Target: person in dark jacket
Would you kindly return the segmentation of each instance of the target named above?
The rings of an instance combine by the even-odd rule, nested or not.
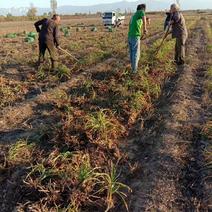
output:
[[[55,47],[58,48],[59,46],[59,30],[58,26],[60,22],[61,19],[59,15],[55,15],[50,19],[44,18],[44,19],[37,21],[34,25],[36,29],[36,30],[39,34],[39,56],[38,65],[40,65],[44,62],[46,49],[48,51],[50,55],[52,65],[52,69],[55,69],[56,67]]]
[[[176,39],[175,52],[175,63],[179,65],[183,65],[185,62],[185,47],[186,41],[188,37],[188,33],[184,17],[182,13],[181,14],[179,5],[175,4],[172,4],[171,7],[170,11],[171,13],[171,19],[170,24],[172,27],[172,38],[174,38]]]
[[[167,31],[169,26],[169,24],[171,20],[172,16],[171,18],[171,12],[166,12],[166,18],[164,24],[164,31]]]

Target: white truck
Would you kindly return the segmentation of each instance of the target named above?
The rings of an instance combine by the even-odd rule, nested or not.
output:
[[[126,16],[121,16],[117,13],[115,12],[106,12],[103,14],[103,18],[102,16],[104,26],[111,26],[118,27],[124,23],[125,17]]]

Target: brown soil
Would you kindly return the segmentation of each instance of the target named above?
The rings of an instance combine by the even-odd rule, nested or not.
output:
[[[143,211],[208,211],[209,199],[205,192],[203,176],[204,174],[201,170],[203,163],[203,158],[202,154],[204,147],[204,143],[201,139],[200,132],[202,125],[205,121],[205,116],[203,97],[203,90],[204,76],[206,68],[206,63],[203,59],[205,55],[205,36],[201,27],[197,27],[190,36],[187,48],[187,54],[191,59],[190,64],[183,66],[177,68],[177,75],[166,83],[163,94],[157,107],[157,110],[153,116],[141,124],[139,136],[130,140],[128,151],[131,160],[138,164],[133,176],[130,176],[130,185],[133,191],[130,201],[130,211],[138,212]]]
[[[47,103],[52,98],[52,94],[59,90],[68,90],[80,81],[84,81],[82,80],[85,79],[97,70],[100,72],[104,71],[106,74],[109,69],[117,63],[116,58],[110,58],[105,60],[105,61],[94,66],[89,69],[83,71],[79,74],[73,75],[71,79],[66,82],[59,84],[61,85],[56,84],[49,88],[42,88],[43,84],[39,83],[35,85],[30,94],[26,95],[24,100],[15,104],[10,107],[7,107],[0,111],[0,144],[10,144],[22,138],[28,138],[34,134],[39,126],[40,125],[44,125],[45,121],[50,122],[54,120],[49,120],[40,116],[40,111],[37,110],[37,106],[42,103],[42,104]],[[26,76],[22,76],[21,68],[17,71],[17,65],[14,65],[15,69],[11,65],[11,72],[9,67],[6,67],[7,72],[3,72],[3,76],[9,77],[12,80],[19,82],[23,79],[27,80]],[[158,32],[148,37],[143,41],[146,45],[150,45],[157,39],[162,36],[162,32]],[[126,66],[125,61],[127,61],[127,58],[123,58],[122,62],[118,67]],[[23,72],[31,74],[28,69]],[[43,112],[45,109],[43,107]]]
[[[28,138],[34,134],[38,128],[46,122],[50,122],[54,120],[49,120],[41,115],[41,111],[45,111],[46,107],[38,108],[39,105],[43,105],[49,101],[54,93],[60,90],[68,90],[80,81],[88,77],[88,75],[96,70],[100,70],[102,69],[107,70],[110,66],[116,59],[109,59],[103,63],[99,64],[88,70],[87,70],[76,76],[72,76],[72,79],[66,82],[62,83],[54,89],[50,89],[27,100],[23,102],[11,107],[7,107],[0,112],[0,144],[10,144],[22,138]]]
[[[202,152],[204,148],[204,141],[201,140],[200,133],[201,127],[205,120],[205,110],[203,98],[203,94],[204,74],[206,65],[206,61],[202,60],[205,54],[205,37],[202,28],[198,27],[193,32],[188,42],[188,51],[187,53],[190,57],[190,64],[177,68],[177,74],[165,84],[164,91],[156,107],[157,109],[153,116],[147,118],[145,122],[140,122],[139,135],[128,140],[128,151],[129,159],[137,164],[135,167],[133,175],[129,176],[129,182],[130,186],[133,190],[129,203],[130,211],[136,212],[145,211],[208,211],[209,200],[204,183],[202,167],[204,162]],[[52,97],[52,94],[59,89],[64,90],[68,90],[78,82],[88,77],[89,74],[101,69],[105,72],[110,69],[113,63],[116,63],[115,59],[109,59],[76,76],[73,76],[73,79],[61,84],[56,88],[50,89],[45,92],[37,93],[30,98],[14,106],[5,108],[0,114],[0,143],[6,146],[16,141],[21,138],[27,138],[33,135],[39,127],[41,127],[47,123],[53,122],[52,118],[43,116],[41,112],[46,110],[45,102],[47,104]],[[10,197],[20,181],[22,181],[21,177],[24,170],[17,168],[10,177],[6,185],[1,185],[0,204],[1,208],[8,208],[6,205],[10,203]],[[144,42],[149,45],[162,34],[156,34]],[[12,69],[11,74],[15,74]]]

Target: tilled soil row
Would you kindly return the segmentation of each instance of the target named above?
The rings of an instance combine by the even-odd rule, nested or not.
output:
[[[4,108],[0,113],[0,144],[9,144],[20,139],[29,137],[35,133],[40,124],[44,125],[46,121],[47,123],[52,120],[42,120],[39,116],[39,111],[35,108],[41,103],[47,103],[51,99],[53,94],[59,90],[67,90],[69,89],[79,82],[85,80],[90,75],[97,70],[99,71],[102,70],[106,71],[111,69],[111,67],[118,61],[114,58],[110,58],[103,62],[105,63],[100,63],[93,67],[89,69],[83,71],[79,74],[72,76],[72,79],[57,86],[57,87],[49,89],[46,91],[39,94],[35,95],[31,98],[29,98],[22,102],[9,107]],[[159,32],[152,35],[145,39],[144,41],[146,45],[150,45],[161,36],[163,32]],[[123,61],[127,61],[127,58],[122,60]],[[33,123],[30,127],[29,123]],[[36,119],[38,121],[32,121]]]
[[[14,61],[4,64],[6,62],[1,63],[0,66],[0,78],[1,76],[4,78],[15,84],[23,83],[28,87],[28,91],[21,96],[21,100],[12,103],[12,107],[18,104],[27,100],[33,99],[44,92],[48,92],[49,90],[54,88],[57,87],[59,82],[53,82],[47,80],[41,81],[32,80],[32,79],[37,72],[36,68],[26,64],[21,64],[16,61],[13,59]],[[163,36],[163,32],[159,31],[155,33],[154,33],[149,36],[144,38],[143,43],[147,45],[151,45],[151,43]],[[86,69],[81,67],[83,66],[78,66],[75,62],[70,68],[74,70],[74,72],[76,72],[72,78],[76,75],[78,75],[82,72],[86,71]],[[11,57],[10,53],[5,53],[3,49],[0,53],[0,57],[2,57],[5,62],[6,61],[8,57]],[[106,58],[100,63],[107,63],[108,58]],[[88,69],[92,69],[96,65],[91,65]],[[34,51],[36,47],[32,46],[32,51]],[[128,52],[128,48],[126,45],[127,50]],[[112,58],[111,56],[109,59]],[[113,57],[114,59],[114,54]]]
[[[26,123],[30,120],[36,119],[36,113],[40,114],[38,113],[40,112],[36,110],[36,108],[40,103],[44,103],[50,101],[48,100],[52,98],[52,95],[59,90],[66,90],[73,86],[79,82],[85,80],[89,74],[97,70],[101,69],[102,65],[103,64],[98,64],[98,65],[92,68],[87,70],[76,76],[75,76],[70,80],[66,82],[62,83],[57,87],[53,89],[51,89],[38,95],[32,99],[27,100],[12,107],[8,107],[1,111],[0,116],[0,128],[2,132],[0,132],[0,143],[3,143],[19,139],[19,138],[26,137],[32,134],[33,129],[30,129],[30,126]],[[115,59],[108,59],[105,63],[104,69],[107,65],[109,68],[111,63],[112,64],[114,60]],[[40,124],[38,123],[36,124],[37,128]]]
[[[177,74],[171,81],[167,83],[155,116],[142,125],[142,129],[139,137],[131,140],[128,147],[129,158],[139,164],[135,170],[134,176],[131,176],[130,185],[133,190],[130,202],[130,211],[136,212],[153,210],[166,211],[184,211],[207,210],[207,203],[203,202],[204,194],[204,189],[202,175],[200,168],[202,165],[202,144],[200,139],[199,132],[204,121],[204,111],[202,103],[203,86],[204,78],[204,61],[202,60],[205,50],[205,40],[202,27],[194,28],[192,35],[189,39],[187,49],[187,53],[191,58],[190,66],[178,67]]]
[[[93,68],[86,71],[77,76],[73,77],[73,79],[58,86],[57,88],[44,92],[32,99],[29,99],[22,103],[20,103],[12,107],[5,108],[5,110],[1,112],[2,118],[0,118],[0,128],[3,129],[3,132],[0,132],[0,144],[8,145],[20,138],[26,138],[33,134],[39,126],[41,124],[46,125],[40,121],[45,121],[40,119],[38,105],[41,103],[45,104],[51,99],[54,92],[60,89],[63,90],[67,90],[74,86],[76,83],[85,79],[93,72],[97,71],[95,70],[101,71],[102,68],[105,71],[105,64],[107,65],[107,69],[110,69],[112,64],[116,64],[118,62],[113,58],[107,60],[104,64],[104,68],[102,64],[99,64]],[[11,198],[14,192],[23,179],[20,177],[25,170],[21,169],[14,172],[8,180],[6,184],[0,185],[0,190],[2,191],[0,195],[0,204],[3,211],[9,211],[10,205],[15,204],[14,199],[18,199],[18,197]],[[35,122],[37,123],[33,123],[34,127],[33,125],[31,129],[29,123]],[[18,183],[12,183],[16,181]]]

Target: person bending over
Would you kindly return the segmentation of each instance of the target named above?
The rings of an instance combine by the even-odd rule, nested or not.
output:
[[[171,19],[170,24],[172,28],[172,38],[176,39],[175,52],[175,63],[179,65],[183,65],[185,62],[185,47],[186,41],[188,37],[188,33],[184,17],[182,13],[181,14],[179,5],[175,4],[172,4],[170,10],[171,15]]]
[[[39,55],[38,64],[39,66],[44,62],[45,58],[45,53],[47,49],[50,55],[52,68],[53,70],[56,68],[56,64],[55,47],[58,48],[59,48],[59,30],[58,25],[59,25],[61,20],[60,16],[55,14],[51,19],[44,18],[44,19],[37,21],[34,25],[36,29],[36,30],[39,34]]]

